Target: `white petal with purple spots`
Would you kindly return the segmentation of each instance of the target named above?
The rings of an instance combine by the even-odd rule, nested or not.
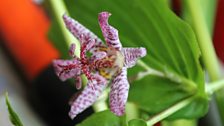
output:
[[[101,12],[98,17],[99,23],[104,37],[106,42],[109,47],[112,47],[118,50],[121,50],[122,46],[120,42],[118,34],[118,30],[113,27],[112,26],[108,24],[108,20],[111,15],[110,13],[106,12]]]
[[[93,48],[89,51],[92,52],[96,49],[95,48],[99,47],[104,46],[102,40],[99,38],[93,33],[88,29],[77,21],[73,19],[65,14],[63,15],[63,19],[68,30],[79,40],[81,45],[82,45],[81,40],[81,35],[83,35],[87,38],[94,40],[95,40],[96,44],[95,42],[94,48]]]
[[[129,88],[129,84],[127,78],[127,69],[125,68],[123,68],[121,72],[113,79],[111,84],[110,99],[110,110],[114,113],[119,116],[123,115],[125,111],[125,105],[127,101]]]
[[[70,110],[69,115],[72,119],[76,117],[76,115],[80,113],[93,104],[97,99],[102,92],[106,87],[107,86],[107,82],[106,79],[101,76],[97,74],[96,74],[94,75],[93,76],[93,80],[88,82],[87,86],[85,88],[81,93],[74,101],[71,105],[71,109]],[[94,88],[91,87],[93,86]]]
[[[124,66],[128,68],[129,68],[133,67],[136,63],[138,59],[144,57],[146,54],[146,49],[141,47],[142,48],[123,48],[122,50],[122,54],[123,54],[125,58],[125,62]]]
[[[80,61],[76,59],[72,59],[74,60],[54,60],[53,63],[54,68],[57,75],[62,81],[64,81],[68,79],[73,77],[78,76],[81,74],[81,68]]]

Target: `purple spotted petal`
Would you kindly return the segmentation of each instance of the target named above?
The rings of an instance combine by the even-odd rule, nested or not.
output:
[[[97,74],[93,75],[93,80],[88,82],[87,86],[85,88],[72,104],[71,107],[69,114],[69,115],[72,119],[76,117],[76,115],[80,113],[93,104],[97,99],[102,92],[106,87],[107,85],[107,81],[101,76]]]
[[[91,48],[90,52],[92,52],[96,49],[95,48],[99,47],[103,47],[104,46],[102,40],[100,40],[97,36],[84,26],[77,21],[73,19],[65,14],[63,15],[63,19],[68,30],[81,42],[81,35],[83,35],[87,38],[94,40],[95,40],[95,43],[94,48]]]
[[[74,54],[76,46],[73,42],[70,46],[69,51],[69,56],[74,57]]]
[[[81,68],[80,61],[76,59],[72,59],[74,60],[53,60],[53,65],[56,73],[59,78],[63,81],[64,81],[70,78],[78,76],[81,74]]]
[[[91,47],[92,49],[95,44],[96,43],[94,39],[89,38],[86,36],[82,34],[80,37],[80,40],[82,44],[81,47],[81,52],[85,53],[84,54],[85,56],[87,54],[85,54],[87,51],[91,50]]]
[[[99,23],[100,26],[104,37],[106,42],[109,47],[112,47],[118,50],[121,50],[122,46],[120,42],[118,34],[118,30],[108,24],[108,18],[109,18],[111,14],[107,12],[101,12],[98,17]]]
[[[124,48],[123,47],[122,52],[125,58],[125,67],[129,68],[133,67],[136,63],[138,59],[144,57],[146,54],[146,49],[144,48]]]
[[[127,101],[129,88],[129,84],[127,78],[127,70],[128,69],[124,68],[122,70],[112,81],[110,95],[110,110],[114,113],[119,116],[123,115],[125,111],[125,105]]]

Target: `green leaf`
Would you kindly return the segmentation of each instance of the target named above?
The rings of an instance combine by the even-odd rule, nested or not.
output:
[[[6,92],[5,96],[6,104],[8,108],[9,116],[10,120],[14,126],[23,126],[23,125],[18,116],[15,112],[11,106],[9,100],[8,99],[8,95]]]
[[[207,110],[208,102],[204,87],[204,74],[201,66],[199,62],[200,55],[200,51],[197,44],[195,36],[190,26],[185,23],[169,10],[166,1],[162,0],[112,0],[95,0],[97,1],[89,0],[64,0],[72,17],[76,19],[103,39],[101,31],[98,22],[97,16],[100,11],[108,11],[113,14],[109,22],[119,30],[119,35],[123,45],[127,47],[140,47],[138,46],[146,47],[148,54],[142,61],[147,71],[153,69],[162,74],[156,77],[151,75],[148,75],[137,81],[133,81],[130,91],[129,100],[136,103],[138,107],[146,111],[150,114],[155,114],[169,108],[172,105],[190,96],[195,95],[201,100],[199,102],[196,100],[188,106],[170,117],[171,119],[182,118],[197,118],[202,116]],[[136,76],[139,71],[143,71],[138,66],[133,69],[130,75],[131,79]],[[194,112],[188,110],[198,109],[196,108],[203,108]],[[51,31],[53,35],[56,31]],[[55,39],[58,43],[57,39]],[[189,114],[182,114],[187,113]]]
[[[181,86],[175,86],[172,81],[158,77],[154,76],[148,76],[138,81],[133,82],[131,85],[129,96],[129,100],[130,100],[136,103],[140,108],[153,114],[159,112],[165,108],[167,108],[173,104],[174,103],[178,102],[180,99],[189,96],[185,92],[181,90]],[[140,90],[143,93],[139,93]]]
[[[186,117],[188,119],[196,118],[201,117],[207,113],[209,105],[208,107],[208,99],[206,98],[201,97],[197,97],[194,101],[195,102],[193,102],[186,107],[185,107],[182,109],[176,112],[176,113],[169,117],[167,118],[172,120],[176,119],[181,116]],[[192,114],[193,113],[195,114]]]
[[[76,126],[126,126],[126,123],[125,116],[119,117],[115,115],[111,112],[108,110],[104,111],[96,113],[95,113],[89,117],[81,123]]]
[[[146,122],[144,120],[138,119],[133,119],[128,122],[128,126],[147,126]]]
[[[138,81],[134,81],[131,86],[129,96],[129,100],[136,103],[141,109],[147,111],[149,115],[153,115],[162,111],[168,108],[176,103],[182,99],[188,97],[188,94],[184,91],[182,90],[182,86],[175,86],[179,84],[175,84],[171,81],[167,79],[154,76],[148,76]],[[184,108],[167,118],[168,119],[189,118],[196,118],[201,117],[207,112],[208,106],[208,99],[203,97],[199,97],[193,102],[188,106]]]

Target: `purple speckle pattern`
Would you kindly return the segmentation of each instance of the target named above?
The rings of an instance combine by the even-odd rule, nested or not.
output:
[[[59,78],[63,81],[64,81],[75,76],[79,76],[81,73],[81,65],[80,61],[76,59],[68,60],[63,60],[57,59],[59,60],[53,60],[53,65],[56,73]]]
[[[108,20],[111,15],[110,13],[106,12],[101,12],[98,17],[99,23],[100,26],[104,37],[106,42],[109,47],[112,47],[118,50],[121,50],[122,46],[120,42],[118,34],[118,30],[113,27],[112,26],[108,24]]]
[[[110,110],[114,113],[119,116],[122,116],[125,112],[125,105],[127,101],[129,88],[129,84],[127,78],[127,69],[125,68],[123,68],[119,74],[114,78],[113,79],[111,84],[110,99],[109,98],[110,102]]]
[[[122,51],[123,56],[124,54],[125,60],[124,66],[128,68],[129,68],[133,67],[136,63],[138,59],[144,57],[146,54],[146,49],[144,48],[123,48]]]
[[[106,79],[101,76],[97,74],[95,74],[94,76],[93,74],[93,79],[90,81],[88,83],[84,90],[81,93],[72,104],[71,107],[69,114],[69,115],[72,119],[76,117],[76,115],[80,113],[93,104],[97,99],[102,92],[106,87],[107,86],[107,82]],[[94,89],[92,87],[93,85]]]
[[[75,37],[81,42],[82,42],[81,39],[82,34],[84,37],[85,35],[85,38],[94,40],[95,42],[95,43],[94,47],[90,49],[90,52],[92,52],[96,49],[94,48],[102,47],[104,46],[102,40],[99,38],[92,32],[84,26],[77,21],[73,19],[65,14],[64,13],[63,18],[64,22],[67,28],[73,35]],[[80,43],[81,45],[83,44],[81,43]]]
[[[76,55],[74,54],[76,46],[73,42],[70,46],[69,51],[69,55],[70,57],[74,57]]]
[[[69,115],[73,120],[76,116],[94,103],[102,92],[107,86],[111,79],[111,88],[109,102],[110,100],[110,110],[115,114],[119,116],[123,115],[125,112],[125,105],[127,101],[129,88],[129,83],[127,77],[127,68],[133,67],[136,63],[138,59],[146,55],[146,48],[123,48],[120,42],[118,34],[118,30],[108,24],[108,20],[111,14],[107,12],[103,12],[98,15],[99,24],[106,42],[106,45],[93,33],[85,27],[75,20],[71,18],[66,15],[63,15],[64,22],[68,30],[79,40],[80,44],[80,58],[76,57],[74,54],[76,46],[75,44],[71,44],[69,51],[69,55],[71,56],[72,60],[63,60],[59,59],[53,61],[53,65],[56,73],[59,78],[64,81],[70,78],[75,78],[75,86],[78,90],[82,88],[82,83],[80,75],[83,74],[87,77],[88,83],[86,87],[71,99],[70,103],[71,107]],[[92,54],[91,56],[87,55],[88,51]]]

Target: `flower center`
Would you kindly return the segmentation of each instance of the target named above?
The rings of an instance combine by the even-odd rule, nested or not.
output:
[[[105,48],[107,49],[103,49],[106,53],[108,55],[99,61],[96,61],[97,65],[98,63],[97,67],[96,67],[99,72],[100,75],[107,79],[110,79],[118,73],[119,73],[122,68],[123,68],[124,62],[124,57],[121,52],[113,48]]]

